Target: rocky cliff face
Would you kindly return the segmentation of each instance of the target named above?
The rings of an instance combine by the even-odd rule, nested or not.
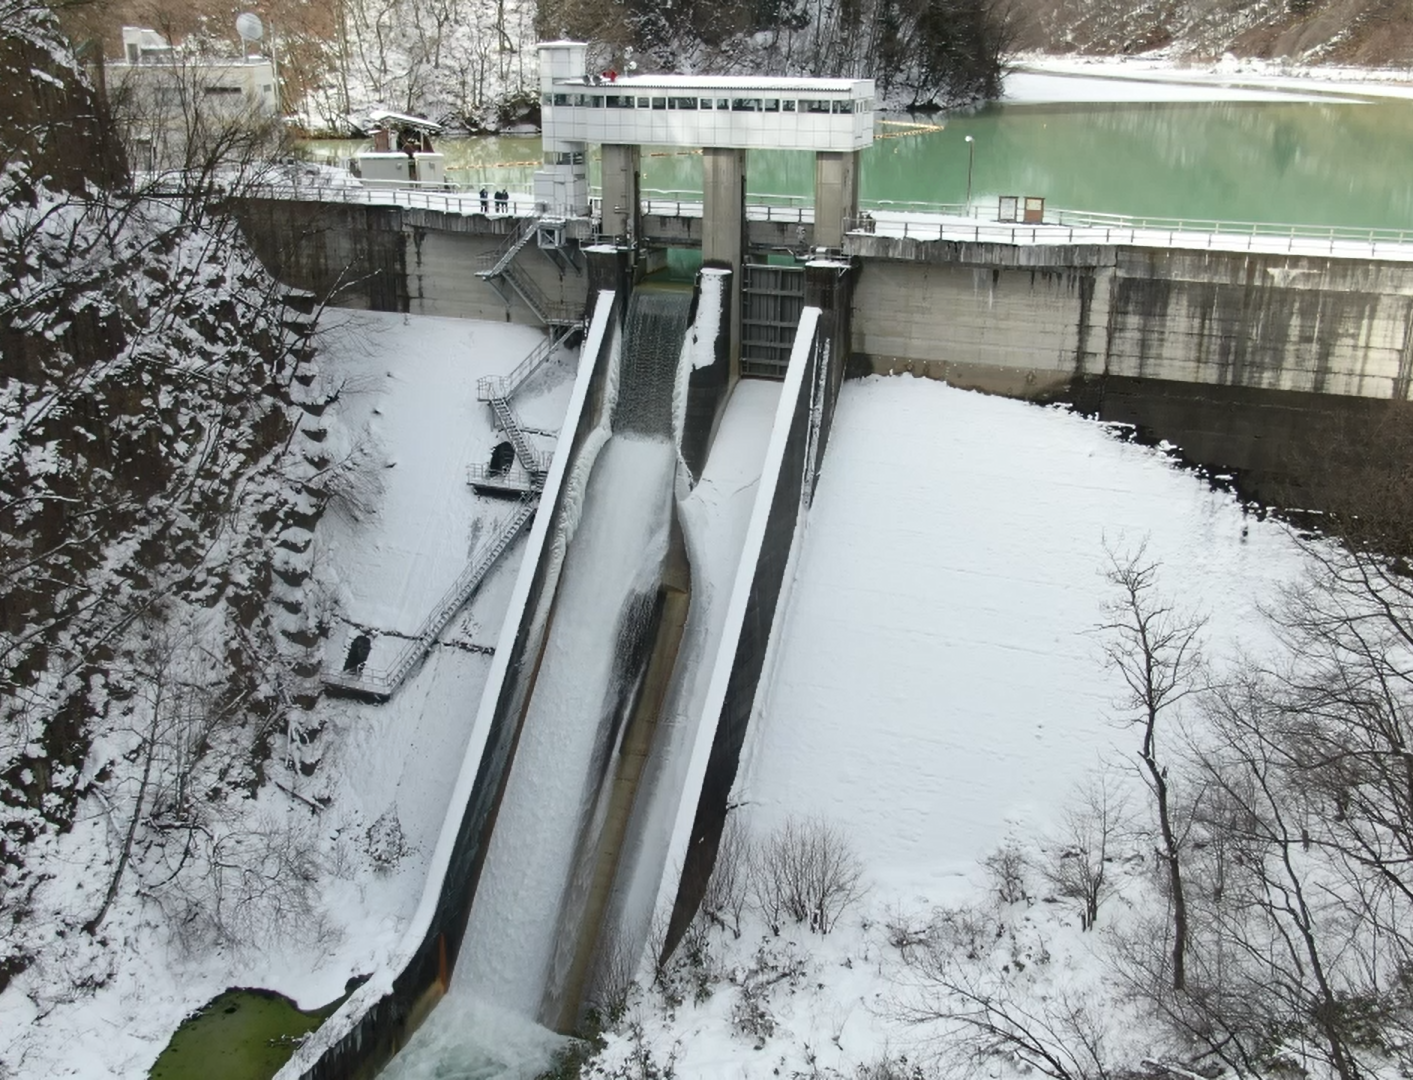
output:
[[[42,4],[29,0],[0,9],[0,84],[6,97],[0,177],[0,924],[0,991],[43,950],[56,960],[49,975],[24,991],[36,999],[105,981],[123,945],[108,927],[161,911],[203,945],[235,932],[212,921],[228,900],[211,852],[250,842],[249,797],[265,780],[273,736],[287,728],[290,703],[299,696],[298,651],[317,640],[304,595],[307,526],[318,504],[304,478],[327,470],[301,459],[292,429],[315,381],[309,345],[289,327],[281,290],[250,253],[223,201],[176,184],[151,197],[133,191],[99,101]]]
[[[20,0],[0,0],[0,84],[7,119],[0,129],[0,162],[6,166],[21,165],[35,179],[58,191],[83,192],[86,183],[108,188],[125,179],[126,171],[120,149],[107,124],[101,96],[94,93],[59,32],[57,23],[43,7]]]
[[[1163,0],[1150,4],[1134,4],[1126,0],[1027,0],[1014,9],[1018,47],[1055,52],[1079,52],[1100,55],[1130,54],[1162,49],[1177,57],[1208,58],[1231,52],[1242,57],[1288,58],[1294,61],[1394,67],[1413,65],[1413,7],[1404,0]]]

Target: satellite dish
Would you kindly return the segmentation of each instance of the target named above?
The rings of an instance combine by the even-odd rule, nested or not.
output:
[[[246,42],[259,41],[263,36],[263,25],[259,17],[253,13],[247,12],[237,16],[235,24],[238,35]]]

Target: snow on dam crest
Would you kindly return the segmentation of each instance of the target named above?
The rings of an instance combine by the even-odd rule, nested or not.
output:
[[[1102,426],[1064,411],[956,390],[927,380],[875,377],[845,384],[785,612],[781,613],[732,801],[743,804],[757,834],[793,815],[820,815],[845,827],[875,880],[889,889],[926,891],[972,868],[1014,828],[1048,823],[1101,758],[1120,759],[1128,750],[1112,720],[1120,685],[1103,666],[1095,626],[1103,620],[1105,543],[1122,552],[1147,540],[1149,556],[1162,562],[1160,583],[1179,604],[1211,615],[1206,637],[1216,645],[1239,637],[1248,649],[1263,644],[1257,607],[1296,573],[1300,554],[1282,526],[1246,515],[1232,497],[1179,470],[1160,452],[1113,439]]]

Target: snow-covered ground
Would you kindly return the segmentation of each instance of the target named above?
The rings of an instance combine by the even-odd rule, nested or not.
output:
[[[925,380],[873,378],[845,386],[787,610],[777,627],[782,641],[743,763],[736,796],[767,829],[789,814],[819,814],[846,820],[880,887],[904,895],[919,889],[939,901],[938,886],[961,876],[1013,829],[1031,830],[1051,819],[1077,782],[1105,756],[1117,753],[1110,713],[1121,686],[1102,663],[1094,627],[1103,621],[1105,544],[1125,550],[1144,542],[1185,604],[1209,614],[1213,646],[1263,633],[1256,611],[1295,570],[1297,548],[1280,525],[1252,519],[1225,493],[1215,491],[1157,451],[1117,440],[1099,425],[1066,412],[970,393]]]
[[[1010,837],[1028,845],[1055,827],[1078,787],[1104,764],[1130,776],[1134,746],[1113,721],[1122,685],[1103,661],[1096,626],[1104,619],[1106,546],[1129,552],[1144,544],[1180,605],[1210,616],[1206,636],[1215,651],[1236,640],[1258,653],[1271,642],[1257,612],[1299,569],[1298,547],[1282,526],[1256,517],[1157,450],[1123,441],[1103,426],[1063,411],[969,393],[924,380],[875,378],[845,384],[795,574],[776,622],[776,638],[731,801],[739,821],[757,838],[794,818],[821,818],[841,828],[862,859],[869,893],[826,939],[789,926],[776,938],[748,914],[742,936],[712,931],[711,991],[704,999],[665,1004],[657,990],[638,991],[600,1066],[605,1071],[634,1054],[675,1061],[678,1075],[700,1077],[843,1074],[885,1057],[932,1058],[934,1032],[899,1019],[910,977],[888,928],[940,905],[984,901],[983,859]],[[1022,904],[1011,914],[1022,953],[1042,952],[1073,990],[1099,976],[1072,907]],[[773,1034],[748,1033],[747,986],[758,985]]]
[[[1005,78],[1003,102],[1007,104],[1033,104],[1115,102],[1274,102],[1356,100],[1360,97],[1338,97],[1333,89],[1316,93],[1309,87],[1260,82],[1253,85],[1232,82],[1219,77],[1166,68],[1140,72],[1118,63],[1092,65],[1073,59],[1064,61],[1039,58],[1028,61]]]
[[[1023,102],[1104,101],[1328,100],[1332,97],[1413,99],[1413,69],[1389,69],[1310,65],[1228,56],[1208,64],[1179,63],[1159,53],[1134,57],[1055,56],[1026,53],[1017,58],[1017,71],[1006,79],[1005,101]]]
[[[18,1076],[143,1077],[182,1019],[229,986],[259,986],[285,993],[307,1008],[340,996],[350,976],[374,969],[399,941],[419,899],[490,663],[481,647],[494,647],[521,557],[514,545],[421,668],[387,705],[322,698],[304,724],[319,731],[311,753],[320,763],[307,779],[279,771],[275,778],[303,798],[329,800],[318,818],[326,873],[319,890],[328,919],[305,943],[259,952],[184,954],[168,943],[169,933],[138,903],[115,906],[108,932],[128,942],[113,970],[92,973],[100,988],[56,1001],[51,988],[76,983],[78,972],[48,970],[43,958],[0,998],[0,1047]],[[506,324],[359,312],[329,312],[320,357],[321,368],[342,390],[330,411],[369,460],[365,475],[375,478],[350,500],[332,505],[316,530],[316,576],[338,596],[338,612],[353,624],[392,636],[414,629],[464,566],[470,552],[508,510],[506,504],[477,497],[466,484],[466,465],[486,459],[494,439],[488,409],[476,400],[476,378],[510,371],[540,340],[536,330]],[[573,378],[572,355],[553,359],[520,390],[516,403],[527,424],[552,429],[560,424]],[[304,807],[267,788],[251,814],[304,813]],[[327,662],[342,659],[342,638],[336,627]],[[76,830],[101,830],[101,822],[85,819]]]
[[[527,327],[468,320],[359,312],[334,314],[339,322],[327,351],[338,358],[349,382],[340,403],[343,422],[370,451],[383,479],[378,509],[367,517],[329,513],[319,529],[322,558],[337,586],[341,610],[350,630],[332,633],[325,663],[341,664],[347,633],[356,627],[375,636],[369,667],[398,649],[464,569],[472,554],[510,513],[513,502],[478,496],[466,484],[467,465],[485,461],[500,436],[493,431],[489,409],[475,396],[478,377],[508,372],[541,341],[542,333]],[[355,874],[343,913],[356,953],[331,966],[329,985],[376,966],[397,942],[421,895],[428,861],[441,829],[489,667],[521,558],[522,544],[509,549],[462,614],[453,621],[425,665],[384,705],[325,699],[319,707],[330,723],[322,738],[330,748],[314,781],[327,785],[355,843],[384,814],[396,816],[408,854],[370,882]],[[558,428],[573,380],[572,355],[560,354],[517,393],[516,406],[527,426]],[[335,995],[311,990],[305,1004]],[[531,436],[547,450],[553,442]]]

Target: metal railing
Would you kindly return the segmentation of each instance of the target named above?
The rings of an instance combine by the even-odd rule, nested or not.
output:
[[[514,263],[510,261],[498,276],[509,282],[512,287],[543,324],[550,327],[577,324],[582,320],[581,312],[572,304],[550,300],[533,279],[519,270]]]
[[[538,215],[532,215],[519,220],[515,229],[509,234],[499,248],[492,252],[482,254],[478,256],[478,265],[482,268],[476,272],[479,276],[488,277],[500,274],[515,256],[536,234],[539,223]]]
[[[1044,223],[1009,223],[983,219],[995,212],[991,202],[963,204],[899,200],[861,200],[860,209],[869,213],[845,223],[850,231],[871,231],[920,240],[952,239],[1013,244],[1070,243],[1138,244],[1225,249],[1413,257],[1406,249],[1413,245],[1413,230],[1129,215],[1046,207]],[[481,213],[479,196],[450,184],[379,189],[296,179],[252,185],[251,194],[373,205],[389,204],[464,214]],[[814,220],[809,197],[771,193],[747,193],[749,219],[804,224]],[[675,189],[645,189],[641,209],[644,214],[672,217],[700,217],[703,211],[702,193]],[[526,217],[538,212],[532,195],[513,193],[505,216]],[[601,199],[595,194],[587,210],[597,212]]]
[[[495,398],[508,398],[545,362],[573,331],[574,327],[556,327],[511,371],[504,375],[480,377],[477,382],[478,401],[488,402]]]
[[[467,482],[472,487],[524,494],[536,492],[543,488],[543,476],[528,472],[523,469],[511,469],[497,470],[488,465],[475,463],[467,466]]]
[[[246,191],[248,195],[364,205],[391,205],[466,215],[483,213],[488,216],[521,217],[537,212],[533,196],[526,193],[511,193],[506,209],[497,209],[494,199],[489,199],[487,208],[483,210],[478,192],[455,184],[437,184],[409,182],[385,187],[366,186],[362,183],[334,184],[317,178],[306,181],[295,179],[250,185]]]
[[[326,671],[321,678],[325,684],[386,699],[392,695],[430,651],[438,637],[479,586],[491,569],[531,519],[538,504],[538,490],[523,495],[515,511],[502,527],[476,555],[442,598],[389,668],[382,670],[362,669],[356,672]]]
[[[1413,231],[1194,219],[1141,218],[1077,211],[1047,209],[1047,221],[1033,224],[1017,224],[923,216],[890,218],[867,215],[845,220],[845,232],[883,235],[925,241],[942,240],[1013,245],[1119,244],[1197,249],[1258,251],[1271,253],[1324,254],[1413,258]]]

